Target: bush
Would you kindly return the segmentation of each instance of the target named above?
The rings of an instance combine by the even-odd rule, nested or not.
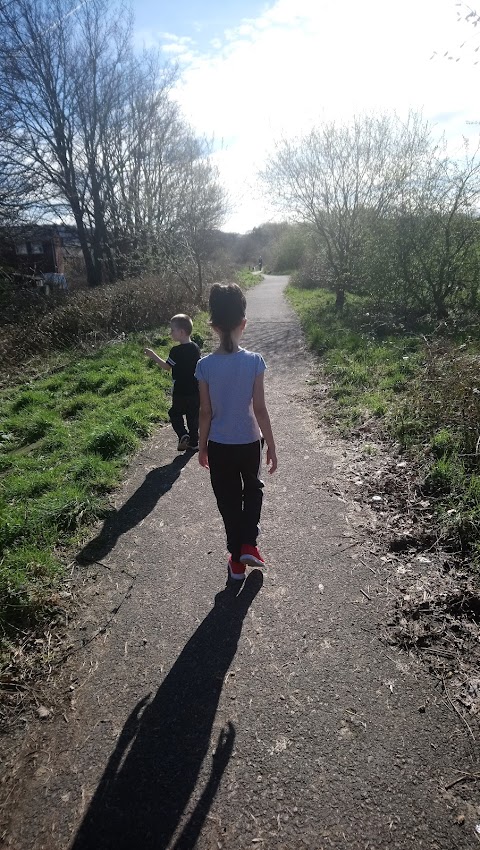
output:
[[[127,333],[156,328],[167,323],[171,315],[180,310],[191,314],[196,311],[193,296],[188,296],[170,279],[159,276],[126,281],[85,291],[57,294],[47,297],[33,293],[30,298],[24,293],[16,307],[13,303],[6,309],[0,324],[0,359],[7,368],[19,366],[33,356],[83,346],[90,347]],[[85,386],[84,390],[97,388]]]

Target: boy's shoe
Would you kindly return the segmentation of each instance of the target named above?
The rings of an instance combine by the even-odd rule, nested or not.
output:
[[[187,446],[187,450],[193,452],[198,451],[199,445],[198,447],[198,443],[194,444],[193,444],[189,442]]]
[[[260,554],[257,547],[249,544],[243,544],[241,548],[240,562],[245,565],[261,567],[265,567],[265,563]]]
[[[187,433],[180,438],[178,442],[177,449],[179,451],[184,451],[188,448],[189,444],[189,438]]]
[[[241,563],[233,560],[230,555],[228,562],[228,573],[230,578],[234,580],[243,580],[246,574],[244,565]]]

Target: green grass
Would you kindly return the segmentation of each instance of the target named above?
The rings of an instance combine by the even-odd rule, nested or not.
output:
[[[335,312],[332,294],[322,290],[304,290],[289,286],[287,295],[299,315],[310,347],[322,358],[323,368],[331,383],[325,414],[326,420],[346,436],[367,420],[376,427],[377,435],[395,441],[418,466],[423,494],[434,503],[442,541],[471,562],[473,569],[480,573],[480,457],[477,444],[480,418],[479,365],[479,342],[474,338],[427,339],[422,333],[408,333],[402,328],[372,319],[373,312],[365,299],[350,296],[342,314]]]
[[[241,269],[236,271],[235,276],[235,280],[239,285],[242,289],[246,290],[253,287],[259,283],[263,280],[263,274],[255,274],[247,269]]]
[[[0,638],[7,639],[12,629],[27,627],[48,607],[63,576],[64,563],[58,553],[79,544],[89,525],[106,514],[108,493],[119,482],[127,460],[157,423],[167,420],[170,397],[171,377],[144,357],[143,347],[152,347],[165,357],[172,344],[166,329],[154,333],[135,337],[120,343],[110,344],[88,357],[71,357],[56,374],[37,377],[0,391]],[[195,319],[195,339],[202,343],[209,333],[205,313]]]
[[[410,336],[377,338],[369,326],[361,299],[351,298],[341,316],[335,311],[333,295],[322,290],[304,290],[289,286],[287,293],[292,304],[299,314],[308,341],[313,350],[321,356],[325,371],[332,383],[330,397],[336,403],[328,405],[327,418],[346,434],[353,428],[371,417],[384,418],[393,410],[395,399],[406,389],[417,369],[422,349],[421,341]]]

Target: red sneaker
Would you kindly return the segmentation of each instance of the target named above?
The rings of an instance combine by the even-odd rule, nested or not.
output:
[[[251,566],[264,567],[265,563],[261,556],[257,547],[246,544],[242,544],[241,551],[240,560],[242,564]]]
[[[243,580],[246,574],[244,564],[233,560],[230,555],[228,562],[228,571],[230,579],[239,580]]]

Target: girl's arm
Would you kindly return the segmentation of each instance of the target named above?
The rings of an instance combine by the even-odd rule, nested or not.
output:
[[[269,473],[273,473],[277,468],[277,461],[275,445],[270,420],[265,401],[264,394],[264,372],[256,377],[253,390],[253,408],[255,416],[264,438],[267,445],[267,465],[270,465]]]
[[[152,360],[159,366],[164,369],[170,371],[172,366],[164,360],[151,349],[147,348],[144,350],[144,354]]]
[[[207,445],[211,422],[212,415],[211,404],[208,385],[206,381],[199,379],[200,408],[199,415],[199,452],[198,457],[200,465],[207,469],[209,468],[208,461],[208,456]]]

